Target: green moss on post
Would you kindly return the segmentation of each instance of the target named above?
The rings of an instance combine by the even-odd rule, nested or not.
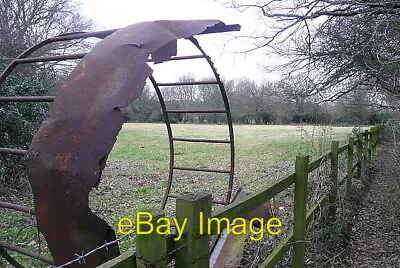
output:
[[[369,146],[368,131],[367,129],[363,134],[364,138],[364,142],[363,146],[364,152],[363,151],[364,155],[364,161],[367,162],[368,158],[368,150]]]
[[[346,196],[348,200],[351,196],[351,191],[353,172],[353,166],[354,148],[354,138],[350,136],[349,141],[348,152],[347,167],[346,186]]]
[[[156,222],[161,218],[165,218],[165,212],[160,210],[155,210],[150,212],[152,216],[152,218],[145,214],[140,214],[139,218],[142,223],[139,230],[138,226],[138,222],[136,222],[136,249],[137,267],[146,267],[163,268],[167,267],[167,261],[165,257],[167,252],[166,250],[167,248],[166,235],[158,234],[157,230],[157,226],[161,224]],[[160,232],[164,232],[167,230],[161,227]],[[137,213],[143,213],[142,211]],[[165,225],[165,222],[161,223]],[[149,224],[144,223],[148,222]]]
[[[307,225],[306,220],[306,213],[307,193],[309,156],[297,156],[296,159],[295,168],[296,174],[295,179],[294,214],[293,239],[294,243],[293,246],[293,250],[292,267],[299,268],[304,266],[306,232]]]
[[[378,130],[376,131],[378,132],[377,135],[377,144],[379,144],[381,140],[382,126],[379,126]]]
[[[338,154],[339,142],[337,141],[332,141],[331,144],[331,170],[330,174],[331,184],[329,195],[329,215],[333,218],[335,217],[337,209],[337,202],[338,180]]]
[[[357,160],[358,164],[357,177],[359,179],[361,179],[361,175],[363,166],[363,136],[362,134],[358,134],[357,152]]]
[[[368,138],[368,163],[371,163],[372,157],[372,148],[373,144],[372,135],[372,131],[368,131],[366,134]]]
[[[187,222],[181,238],[175,243],[177,248],[181,248],[175,252],[175,259],[176,267],[198,268],[209,267],[210,247],[210,235],[207,231],[207,219],[211,217],[211,208],[212,206],[210,193],[197,193],[179,197],[176,202],[176,215],[177,221],[181,224],[186,220]],[[200,226],[202,226],[203,234],[200,234]],[[203,217],[200,218],[202,213]]]
[[[378,129],[378,125],[377,127],[374,127],[372,132],[371,130],[372,138],[372,154],[375,155],[376,155],[377,138]]]

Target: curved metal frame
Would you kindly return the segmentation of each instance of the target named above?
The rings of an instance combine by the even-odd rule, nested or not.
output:
[[[203,84],[218,84],[225,108],[224,112],[226,113],[229,132],[229,141],[224,142],[209,140],[197,140],[198,142],[219,143],[230,143],[230,161],[229,176],[228,188],[226,197],[224,203],[216,200],[212,202],[225,205],[230,203],[234,177],[234,167],[235,155],[233,126],[232,121],[228,99],[224,86],[216,69],[211,59],[200,46],[198,42],[194,37],[190,37],[189,39],[194,46],[200,51],[203,58],[205,58],[213,73],[217,82],[209,81]],[[170,194],[173,180],[174,169],[184,169],[175,167],[174,140],[171,126],[168,113],[162,93],[159,86],[172,85],[171,83],[158,84],[152,75],[150,79],[157,94],[162,110],[169,138],[170,156],[169,173],[168,180],[161,206],[161,209],[164,209],[168,200],[168,197],[176,197]],[[204,171],[208,172],[225,173],[218,170],[192,169],[185,169],[187,170]],[[208,111],[199,111],[202,112],[214,112],[217,110],[210,110]],[[179,139],[182,141],[190,141],[190,139]],[[192,83],[189,82],[190,85],[196,84],[196,82]]]
[[[87,38],[92,37],[103,38],[117,30],[109,30],[107,31],[103,31],[88,33],[72,33],[58,36],[47,39],[27,49],[17,56],[5,69],[0,75],[0,85],[2,85],[7,77],[19,64],[26,63],[75,59],[83,58],[84,54],[53,56],[48,57],[25,59],[34,52],[43,47],[54,42],[65,41],[81,38]],[[3,242],[0,241],[0,256],[4,257],[8,262],[16,267],[24,267],[19,263],[10,255],[9,255],[5,249],[11,250],[44,262],[55,265],[53,259],[45,257],[20,247]],[[0,96],[0,102],[51,102],[54,100],[54,96],[24,96],[12,97]],[[32,214],[34,214],[34,210],[26,207],[5,202],[0,202],[0,207],[11,209]],[[4,148],[0,148],[0,154],[11,154],[23,156],[26,154],[26,150]]]
[[[178,57],[180,56],[172,57],[167,61],[178,60],[205,58],[209,65],[217,81],[207,81],[188,83],[191,84],[218,84],[224,102],[225,110],[218,110],[196,111],[203,113],[226,113],[229,130],[229,141],[211,140],[174,139],[168,113],[177,111],[167,111],[165,103],[159,86],[165,86],[182,85],[185,83],[168,83],[158,84],[152,75],[149,78],[155,89],[160,102],[169,138],[170,155],[169,172],[168,182],[162,202],[161,207],[163,209],[167,203],[168,197],[172,197],[170,194],[173,179],[174,169],[211,172],[224,173],[229,173],[229,178],[228,189],[226,198],[224,202],[218,201],[214,201],[214,203],[225,204],[229,204],[230,202],[234,176],[234,160],[235,156],[234,149],[234,139],[232,121],[228,100],[224,86],[210,58],[200,46],[198,42],[194,37],[188,38],[192,43],[201,53],[201,55],[188,56]],[[194,142],[223,143],[229,143],[231,152],[230,155],[230,169],[227,171],[222,170],[202,169],[174,167],[174,140]],[[119,29],[114,29],[110,30],[85,33],[70,33],[49,38],[27,49],[17,56],[5,69],[0,75],[0,85],[2,85],[6,79],[19,64],[39,62],[58,61],[78,59],[85,57],[86,53],[42,57],[32,58],[28,58],[32,53],[45,46],[55,42],[66,41],[89,38],[93,37],[102,39]],[[0,96],[0,102],[53,102],[54,96]],[[12,245],[5,245],[3,242],[2,246],[21,253],[41,260],[50,263],[53,261],[47,258],[43,258],[34,253],[23,250],[17,249]],[[236,31],[240,29],[240,25],[226,25],[225,28],[204,31],[202,34],[217,32],[232,31]],[[0,154],[13,154],[23,156],[26,152],[25,150],[5,148],[0,148]],[[13,209],[22,208],[22,206],[7,203],[6,205],[0,203],[0,207],[5,207]],[[26,212],[27,208],[17,209]],[[194,111],[178,111],[180,112],[196,112]]]

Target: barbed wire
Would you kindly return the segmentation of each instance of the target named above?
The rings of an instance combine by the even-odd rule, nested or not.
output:
[[[131,236],[130,235],[126,235],[115,240],[108,242],[107,241],[102,245],[96,248],[95,248],[88,252],[84,254],[82,251],[82,255],[76,253],[74,254],[78,257],[74,259],[57,267],[57,268],[61,268],[66,267],[76,262],[78,262],[80,265],[82,262],[86,264],[86,262],[85,258],[86,258],[92,254],[100,250],[105,249],[108,251],[108,246],[115,244],[122,240],[127,238],[131,238]]]
[[[129,234],[120,238],[106,243],[84,254],[80,254],[74,253],[78,257],[74,259],[57,267],[57,268],[61,268],[66,267],[76,262],[81,263],[86,263],[85,258],[98,251],[104,249],[108,250],[108,246],[117,243],[122,240],[128,237],[132,237]],[[269,172],[255,179],[234,187],[214,197],[217,198],[225,195],[230,192],[232,192],[241,188],[249,185],[266,178],[274,174],[281,172],[290,168],[294,166],[294,162],[285,166],[280,167],[276,168]],[[171,251],[165,254],[156,260],[146,260],[144,257],[136,255],[136,259],[137,258],[149,264],[153,264],[165,259],[165,258],[190,244],[192,242],[201,237],[201,235],[197,235],[194,239],[188,241]]]
[[[85,258],[86,258],[92,254],[99,250],[104,249],[108,250],[108,246],[112,244],[118,243],[120,241],[128,237],[132,237],[129,235],[125,236],[110,242],[107,242],[101,246],[94,249],[84,254],[81,255],[74,253],[78,257],[74,259],[57,267],[57,268],[61,268],[66,267],[76,262],[80,263],[82,262],[86,264]],[[136,254],[136,248],[133,248],[133,251],[135,251],[135,257],[145,262],[149,265],[156,263],[165,259],[179,250],[187,246],[201,237],[202,235],[199,234],[192,239],[187,241],[183,244],[173,250],[169,252],[168,252],[159,258],[155,260],[147,260],[142,256]],[[197,258],[192,261],[194,261],[201,258],[205,258],[207,256],[202,256],[204,257],[197,257]]]
[[[127,235],[115,240],[106,243],[84,254],[80,254],[74,253],[78,257],[74,259],[57,267],[57,268],[61,268],[66,267],[76,262],[81,263],[86,263],[85,258],[98,251],[102,249],[108,250],[108,246],[117,243],[122,240],[131,236]],[[227,194],[228,193],[237,190],[242,187],[248,186],[248,185],[258,181],[265,178],[294,166],[292,162],[291,164],[277,168],[253,180],[240,185],[238,185],[219,195],[215,196],[217,198]],[[152,261],[144,259],[142,256],[137,256],[135,257],[149,264],[153,264],[162,260],[163,260],[170,255],[181,249],[185,247],[192,242],[200,237],[200,235],[197,235],[194,240],[190,240],[180,246],[169,252],[165,254],[160,258]]]

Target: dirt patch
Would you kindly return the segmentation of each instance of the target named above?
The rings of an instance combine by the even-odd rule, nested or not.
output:
[[[398,161],[394,163],[389,152],[391,144],[387,144],[382,147],[382,153],[377,162],[376,169],[372,173],[370,185],[367,190],[364,200],[361,202],[360,209],[351,231],[351,236],[350,240],[345,258],[346,262],[349,267],[359,267],[372,268],[377,267],[398,268],[400,263],[400,227],[395,225],[397,220],[393,218],[393,212],[398,211],[399,208],[394,208],[395,204],[388,202],[393,199],[392,195],[399,189],[398,173],[393,172],[393,165],[398,165]]]

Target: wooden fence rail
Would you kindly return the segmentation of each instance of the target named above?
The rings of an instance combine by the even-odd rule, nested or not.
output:
[[[179,197],[176,204],[176,219],[181,228],[182,233],[168,234],[169,225],[163,219],[166,214],[162,211],[151,211],[152,217],[139,218],[144,222],[148,222],[147,229],[143,229],[141,234],[137,233],[136,240],[136,251],[128,251],[116,258],[100,266],[101,268],[118,267],[166,267],[169,262],[175,259],[175,267],[208,267],[210,254],[210,236],[221,232],[224,228],[228,228],[235,219],[242,217],[294,184],[294,217],[292,230],[263,262],[259,267],[274,267],[292,246],[292,267],[299,268],[304,267],[306,231],[309,223],[325,204],[329,206],[328,214],[331,218],[336,216],[338,191],[341,185],[346,184],[346,197],[350,197],[351,193],[352,181],[354,177],[361,178],[361,169],[368,163],[372,161],[372,157],[376,152],[376,147],[380,140],[381,132],[381,126],[376,126],[358,135],[357,139],[349,138],[348,143],[339,147],[339,141],[331,141],[331,151],[310,162],[309,156],[296,156],[295,172],[287,175],[267,187],[263,187],[256,192],[230,204],[211,212],[211,195],[206,193],[197,193]],[[330,187],[328,195],[322,196],[316,204],[312,206],[310,210],[306,211],[307,197],[308,174],[316,169],[330,159]],[[346,177],[339,181],[338,175],[339,163],[339,155],[347,151],[347,166],[345,171]]]

